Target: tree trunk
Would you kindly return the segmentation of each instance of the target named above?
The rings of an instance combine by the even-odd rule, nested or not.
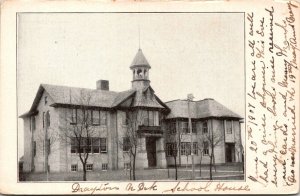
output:
[[[134,155],[133,158],[133,169],[132,167],[133,178],[134,182],[136,180],[135,169],[136,159],[136,155]]]
[[[213,152],[213,159],[214,169],[216,173],[217,171],[216,170],[215,157]]]
[[[87,181],[86,174],[86,165],[87,164],[83,163],[83,181]]]
[[[174,157],[175,165],[175,180],[179,179],[178,178],[177,169],[177,165],[176,156]]]
[[[210,180],[212,180],[212,155],[210,158]]]
[[[202,166],[202,152],[199,153],[201,153],[200,157],[199,168],[200,178],[202,174],[201,175],[202,170],[201,172]]]

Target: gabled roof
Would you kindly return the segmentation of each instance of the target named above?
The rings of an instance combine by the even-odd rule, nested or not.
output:
[[[133,68],[139,66],[144,66],[150,68],[151,68],[151,67],[148,62],[143,53],[141,49],[139,49],[131,64],[130,68]]]
[[[119,92],[117,96],[116,96],[112,105],[112,107],[118,106],[120,104],[125,101],[125,100],[136,92],[135,90],[129,90],[127,91]]]
[[[239,115],[233,112],[218,102],[213,99],[208,98],[210,99],[206,99],[198,101],[191,101],[190,104],[190,117],[196,119],[212,117],[223,118],[234,118],[241,119],[243,118]],[[186,100],[173,100],[175,101],[166,102],[166,104],[171,110],[171,112],[167,115],[166,119],[179,118],[187,118],[189,117],[188,112],[188,101]]]
[[[109,108],[119,107],[118,106],[136,93],[136,90],[133,89],[125,91],[119,92],[103,90],[92,89],[63,86],[44,84],[40,84],[39,88],[33,103],[29,111],[24,114],[20,116],[21,118],[33,115],[37,113],[36,109],[45,90],[47,92],[53,101],[53,103],[51,106],[57,107],[60,106],[76,106],[85,105],[90,107]],[[161,100],[148,102],[147,101],[141,102],[145,105],[135,105],[138,106],[150,107],[159,108],[165,108],[161,104],[157,103]]]

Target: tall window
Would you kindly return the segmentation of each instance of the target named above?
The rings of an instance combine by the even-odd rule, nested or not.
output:
[[[82,141],[83,145],[83,152],[86,153],[91,153],[91,138],[83,138],[83,143]]]
[[[193,142],[193,153],[194,155],[198,155],[198,143],[197,142]]]
[[[204,121],[203,124],[202,129],[203,133],[208,133],[208,126],[207,121]]]
[[[99,125],[100,123],[100,112],[97,110],[92,110],[92,124],[95,125]]]
[[[176,133],[176,122],[170,122],[169,125],[169,133],[173,134]]]
[[[176,143],[167,143],[166,146],[167,149],[166,154],[168,156],[175,156],[173,155],[177,153],[177,148]]]
[[[76,153],[77,151],[77,144],[76,146],[77,142],[75,138],[71,138],[71,153]]]
[[[100,117],[101,117],[100,121],[100,125],[106,125],[107,123],[107,112],[105,111],[100,111]]]
[[[181,122],[181,127],[182,133],[189,133],[188,126],[188,122]]]
[[[42,117],[43,124],[42,122],[43,125],[43,129],[45,126],[45,112],[43,112],[43,119]]]
[[[51,144],[50,146],[51,142],[50,144],[50,139],[48,139],[46,140],[47,152],[48,150],[47,154],[49,155],[51,152]]]
[[[100,152],[99,148],[100,144],[100,138],[92,138],[92,153],[99,153]]]
[[[192,122],[192,133],[196,133],[197,131],[196,122]]]
[[[232,121],[225,120],[226,128],[226,133],[228,134],[232,134]]]
[[[209,144],[206,140],[203,144],[203,155],[209,155]]]
[[[106,153],[107,151],[107,139],[105,138],[100,138],[100,152],[102,153]]]
[[[47,110],[45,120],[46,128],[50,127],[50,112],[48,111]]]
[[[154,126],[154,112],[152,111],[148,111],[149,117],[149,126]]]
[[[77,109],[72,109],[71,112],[71,124],[76,124],[77,122]]]
[[[36,129],[36,121],[35,116],[32,116],[31,119],[31,127],[33,131]]]
[[[44,99],[44,103],[46,106],[47,102],[47,96],[45,96]]]
[[[124,137],[123,140],[123,150],[124,152],[128,152],[130,148],[130,141],[129,137]]]
[[[181,155],[191,155],[191,143],[187,142],[182,142],[181,145]]]

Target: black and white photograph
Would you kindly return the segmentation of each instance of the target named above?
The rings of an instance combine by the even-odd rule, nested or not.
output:
[[[244,163],[245,149],[245,24],[243,12],[78,12],[71,13],[60,12],[18,12],[17,17],[16,35],[17,43],[16,59],[18,138],[18,183],[24,182],[105,181],[182,181],[186,180],[205,181],[244,181],[246,168]]]

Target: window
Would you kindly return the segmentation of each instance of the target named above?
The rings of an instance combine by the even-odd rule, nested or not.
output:
[[[43,120],[42,118],[43,122],[43,129],[45,126],[45,112],[43,112]]]
[[[33,141],[33,156],[36,156],[36,141]]]
[[[77,122],[77,109],[72,109],[71,112],[71,124],[76,124]]]
[[[44,99],[44,103],[46,106],[47,102],[47,96],[45,96]]]
[[[169,133],[174,134],[176,133],[176,122],[170,122],[169,127]]]
[[[92,153],[99,153],[100,151],[99,150],[100,142],[100,138],[92,138]]]
[[[105,138],[100,138],[100,152],[102,153],[106,153],[107,151],[107,139]]]
[[[36,121],[35,116],[32,116],[31,119],[31,127],[33,131],[36,129]]]
[[[173,156],[177,154],[177,148],[176,143],[167,143],[166,146],[167,149],[166,154],[168,156]]]
[[[77,142],[76,138],[71,138],[71,153],[77,153],[77,146],[78,142]]]
[[[130,163],[124,163],[124,170],[129,170],[131,167]]]
[[[226,129],[226,133],[228,134],[232,134],[232,121],[227,121],[225,120]]]
[[[206,133],[208,133],[208,128],[207,121],[204,121],[203,123],[203,127],[202,128],[203,134]]]
[[[80,150],[78,152],[79,146],[78,139],[74,138],[71,138],[71,153],[100,153],[98,152],[106,153],[107,151],[107,138],[81,138],[80,146]]]
[[[191,155],[191,146],[189,142],[182,142],[181,145],[181,155]]]
[[[81,143],[83,147],[83,152],[86,153],[91,153],[91,138],[82,138],[82,141],[84,142]]]
[[[100,112],[97,110],[92,110],[92,124],[95,125],[99,125],[100,123]]]
[[[149,119],[149,126],[154,126],[154,112],[152,111],[148,111]]]
[[[193,153],[194,155],[198,155],[198,143],[197,142],[193,142]]]
[[[51,150],[50,139],[48,139],[46,140],[47,152],[48,150],[47,154],[49,155],[51,152]]]
[[[148,113],[148,111],[144,110],[143,112],[142,110],[143,121],[143,125],[148,126],[149,125],[149,121],[148,116],[149,118]]]
[[[84,122],[84,116],[85,118],[84,114],[84,110],[80,109],[78,109],[76,110],[77,114],[77,122],[75,123],[79,124],[83,124]]]
[[[103,163],[102,166],[102,170],[106,171],[108,168],[108,164],[107,163]]]
[[[181,122],[181,127],[182,133],[189,133],[188,126],[188,122]]]
[[[92,125],[92,110],[84,110],[84,119],[85,117],[84,122],[85,122],[89,125]]]
[[[192,133],[196,133],[197,131],[197,129],[196,122],[192,122]]]
[[[87,172],[88,171],[92,171],[93,169],[93,164],[87,164],[86,167]]]
[[[124,125],[128,125],[129,121],[129,116],[128,112],[124,112],[124,116],[123,114],[122,118],[123,116],[122,121],[123,126]]]
[[[124,137],[123,140],[123,150],[124,152],[128,152],[130,148],[130,141],[129,137]]]
[[[144,112],[143,110],[143,125],[148,126],[153,126],[155,125],[154,114],[155,111],[149,111],[145,110]]]
[[[75,172],[78,171],[78,167],[77,164],[72,164],[71,167],[71,171]]]
[[[101,116],[100,124],[102,125],[106,125],[107,123],[107,112],[105,111],[100,111],[100,118]]]
[[[207,141],[206,140],[203,144],[203,148],[204,146],[203,151],[203,155],[209,155],[209,145]]]
[[[46,128],[50,127],[50,112],[48,111],[47,110],[45,119],[46,121],[45,122],[46,124]]]

